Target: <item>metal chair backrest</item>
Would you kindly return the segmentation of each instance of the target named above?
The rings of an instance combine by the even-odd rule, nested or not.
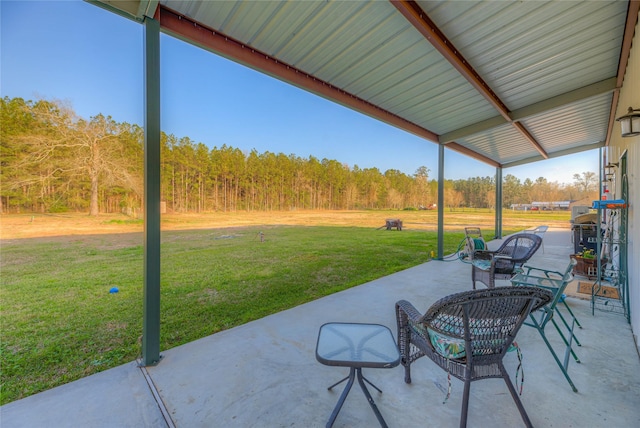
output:
[[[569,283],[572,281],[573,277],[572,271],[577,262],[576,260],[572,258],[561,278],[557,279],[549,279],[546,285],[544,281],[536,285],[537,286],[552,291],[554,294],[553,299],[544,308],[544,313],[538,321],[542,328],[551,320],[554,311],[557,305],[563,298],[565,290]],[[534,316],[533,312],[531,315]]]
[[[541,235],[545,233],[548,229],[548,226],[544,225],[536,227],[532,231],[532,233],[539,235]]]
[[[495,253],[505,256],[510,257],[516,265],[522,264],[526,261],[537,251],[541,244],[542,238],[537,235],[529,233],[518,233],[507,238]]]

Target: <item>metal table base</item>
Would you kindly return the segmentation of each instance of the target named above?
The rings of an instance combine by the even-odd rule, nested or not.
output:
[[[349,393],[354,382],[355,377],[357,376],[358,382],[377,418],[381,426],[385,428],[388,428],[387,424],[382,416],[368,390],[365,385],[365,381],[380,393],[383,391],[363,376],[361,367],[351,367],[349,375],[336,383],[328,387],[328,391],[348,379],[348,381],[326,425],[326,428],[331,428],[342,407],[345,400]]]

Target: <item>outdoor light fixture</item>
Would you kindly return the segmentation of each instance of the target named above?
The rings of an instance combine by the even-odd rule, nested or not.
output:
[[[630,137],[640,135],[640,110],[635,110],[629,106],[627,114],[616,119],[617,122],[618,120],[621,124],[621,133],[622,137]]]

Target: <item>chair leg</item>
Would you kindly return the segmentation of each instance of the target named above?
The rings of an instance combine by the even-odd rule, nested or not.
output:
[[[461,416],[460,423],[460,428],[466,428],[467,424],[468,412],[468,408],[470,392],[470,385],[471,383],[470,374],[466,374],[469,378],[465,380],[464,385],[463,396]]]
[[[396,305],[397,335],[397,343],[401,356],[401,363],[404,368],[405,374],[405,383],[411,384],[410,368],[411,359],[411,334],[408,325],[408,319],[407,315],[400,307]]]
[[[565,300],[561,300],[561,301],[569,313],[573,318],[577,326],[581,329],[582,329],[582,325],[579,322],[579,321],[570,308],[567,304]]]
[[[539,332],[557,364],[561,370],[566,379],[570,385],[573,391],[577,393],[578,391],[571,379],[565,367],[556,354],[546,336],[543,329],[537,326],[535,326]]]
[[[403,365],[405,370],[405,374],[404,379],[405,383],[409,384],[411,383],[410,364],[411,363],[406,363],[403,357]]]
[[[519,398],[518,394],[509,377],[502,363],[500,363],[500,368],[502,376],[517,407],[526,426],[532,428],[533,426]]]

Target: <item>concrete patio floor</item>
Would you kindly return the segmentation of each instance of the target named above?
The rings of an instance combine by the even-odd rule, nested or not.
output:
[[[319,327],[328,321],[367,322],[387,325],[396,336],[394,305],[399,298],[409,300],[423,312],[441,296],[471,289],[470,267],[459,261],[433,261],[368,283],[163,352],[163,359],[158,366],[141,369],[133,362],[0,407],[1,428],[31,427],[323,427],[341,394],[344,383],[328,392],[327,387],[347,375],[349,369],[322,365],[315,360],[315,346]],[[522,402],[535,427],[623,427],[640,426],[640,362],[629,325],[621,314],[601,311],[592,314],[588,295],[569,293],[568,302],[584,327],[575,331],[583,345],[575,349],[583,363],[570,362],[569,373],[580,392],[572,391],[536,330],[523,326],[517,339],[522,350],[525,378]],[[370,388],[374,400],[390,427],[411,426],[456,427],[459,423],[463,384],[454,377],[451,398],[443,405],[447,384],[447,373],[425,358],[412,365],[412,385],[404,384],[402,366],[391,369],[364,369],[365,376],[383,390],[382,395]],[[472,383],[469,411],[469,427],[516,427],[524,424],[502,380],[491,379]],[[551,229],[545,236],[545,250],[539,250],[529,264],[559,270],[566,268],[572,248],[569,229]],[[362,392],[355,384],[335,422],[335,427],[374,427],[379,425]],[[517,360],[515,353],[504,358],[513,380],[516,372]],[[550,325],[547,331],[561,356],[560,340]]]

